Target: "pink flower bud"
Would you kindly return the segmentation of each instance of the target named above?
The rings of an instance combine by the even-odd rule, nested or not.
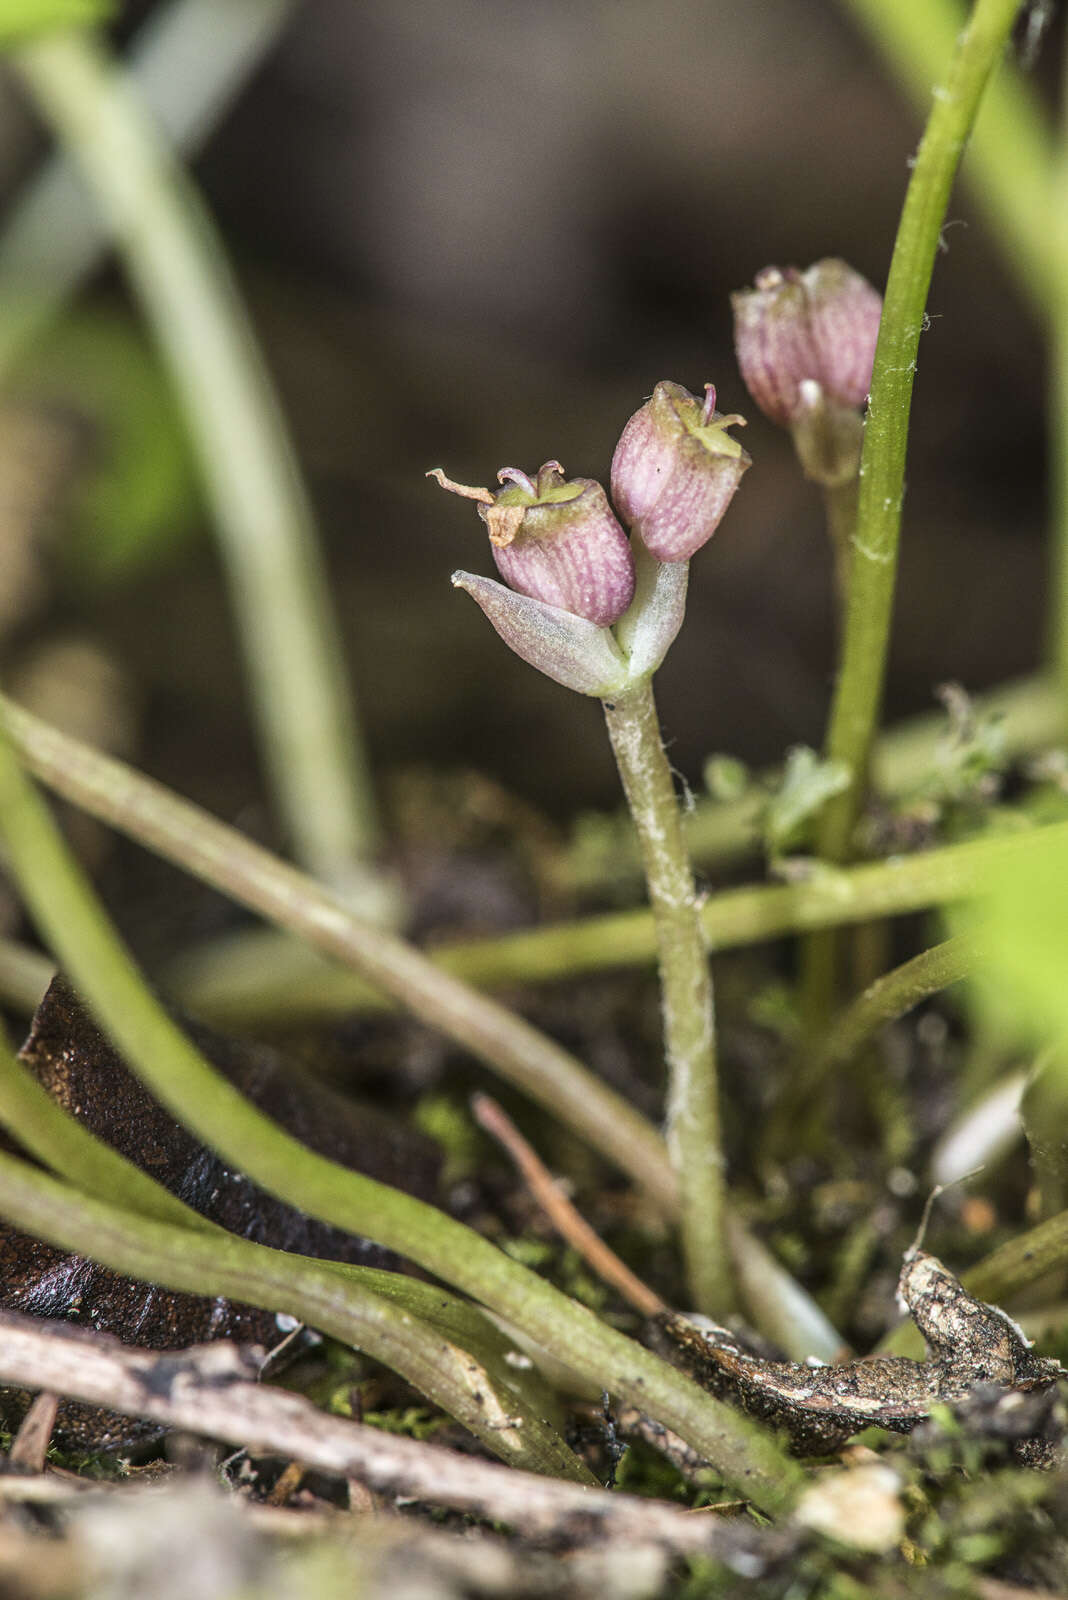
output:
[[[753,400],[770,419],[786,427],[795,424],[803,412],[801,385],[808,380],[818,383],[829,404],[860,409],[867,399],[882,308],[881,295],[860,275],[842,261],[828,257],[806,270],[767,268],[756,277],[756,288],[733,294],[736,354],[742,375]]]
[[[501,576],[515,591],[604,627],[610,626],[627,610],[633,597],[635,582],[634,563],[627,537],[612,511],[603,488],[592,479],[566,480],[559,462],[545,463],[533,479],[516,468],[503,468],[497,478],[505,487],[495,494],[487,490],[472,490],[452,483],[438,468],[433,474],[443,487],[479,501],[479,511],[488,528],[494,559]]]
[[[611,471],[612,497],[623,519],[659,562],[686,562],[712,536],[752,458],[726,431],[733,424],[745,425],[742,417],[715,412],[715,389],[708,384],[703,402],[677,383],[661,381],[650,399],[626,424],[615,451]]]

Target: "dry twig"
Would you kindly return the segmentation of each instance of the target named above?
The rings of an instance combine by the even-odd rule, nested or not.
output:
[[[57,1394],[45,1391],[35,1397],[19,1428],[8,1455],[9,1464],[35,1473],[44,1471],[48,1447],[55,1422],[59,1402]]]
[[[531,1192],[558,1232],[587,1262],[603,1280],[618,1289],[627,1301],[646,1316],[652,1316],[667,1309],[665,1302],[635,1275],[597,1234],[576,1209],[525,1138],[497,1102],[485,1094],[475,1094],[471,1101],[472,1111],[480,1126],[495,1137],[511,1157]]]
[[[423,1501],[503,1522],[529,1537],[571,1544],[606,1537],[657,1545],[679,1552],[734,1553],[748,1537],[737,1529],[689,1517],[685,1512],[660,1502],[583,1487],[502,1467],[436,1446],[325,1415],[303,1397],[256,1383],[257,1364],[234,1346],[222,1342],[181,1351],[159,1353],[125,1346],[113,1339],[56,1323],[0,1313],[0,1381],[33,1389],[44,1388],[88,1402],[296,1460],[343,1477],[358,1477],[374,1492]]]

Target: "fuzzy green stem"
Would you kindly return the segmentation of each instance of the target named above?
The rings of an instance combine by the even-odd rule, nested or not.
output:
[[[608,731],[628,804],[639,838],[656,935],[668,1088],[666,1129],[669,1156],[677,1178],[681,1200],[681,1229],[689,1290],[697,1309],[721,1317],[732,1307],[733,1295],[724,1226],[726,1194],[719,1116],[712,979],[702,932],[697,898],[670,767],[663,747],[651,680],[604,704]]]
[[[392,943],[369,931],[314,884],[222,824],[127,767],[65,735],[11,703],[0,698],[0,722],[33,771],[56,792],[253,909],[365,974],[370,982],[408,1002],[404,976],[408,964],[426,960],[406,948],[398,970],[391,970]],[[1068,823],[1024,833],[1003,834],[843,871],[825,871],[802,883],[728,891],[705,905],[701,913],[706,940],[713,950],[757,943],[815,927],[839,925],[951,903],[977,895],[991,873],[1068,833]],[[556,979],[575,973],[651,962],[656,953],[652,915],[638,911],[454,947],[435,956],[454,972],[489,984]],[[290,1020],[297,1015],[302,993],[307,988],[314,1008],[345,1010],[374,993],[348,974],[323,971],[314,990],[310,979],[285,1000]],[[666,1210],[677,1206],[677,1193],[663,1143],[643,1119],[624,1107],[644,1132],[642,1170],[658,1174]],[[581,1131],[583,1123],[571,1120],[571,1108],[583,1109],[589,1085],[601,1086],[566,1056],[558,1113]],[[435,1023],[470,1048],[467,1024],[480,1014],[472,996],[469,1005],[442,1009]],[[1023,693],[1037,743],[1054,710],[1044,689],[1036,697]],[[637,1155],[622,1124],[615,1149],[600,1147],[626,1171]],[[923,729],[903,756],[902,771],[911,773],[930,737]],[[526,1092],[552,1107],[552,1077],[539,1089],[531,1085]],[[483,1058],[509,1076],[488,1048]]]
[[[727,866],[760,853],[760,821],[766,803],[760,785],[775,786],[782,774],[773,770],[759,775],[759,783],[737,801],[715,801],[699,797],[683,822],[692,860],[704,867]],[[976,716],[998,719],[1005,757],[1011,760],[1053,744],[1064,736],[1068,717],[1056,684],[1038,676],[1008,684],[974,698]],[[877,794],[901,798],[919,788],[930,776],[946,726],[945,713],[930,712],[911,718],[881,735],[872,751],[871,778]],[[586,845],[587,827],[584,823],[560,868],[563,885],[577,891],[602,889],[606,873],[603,853]],[[597,818],[598,830],[613,829],[605,848],[611,854],[611,870],[616,877],[640,873],[639,855],[629,826],[614,828],[612,818]]]
[[[356,889],[358,863],[376,844],[377,828],[369,777],[357,747],[354,715],[310,510],[280,410],[231,274],[202,203],[124,75],[98,39],[73,31],[34,39],[7,57],[96,193],[177,386],[214,510],[273,785],[298,854],[310,870],[343,888]]]
[[[862,795],[883,687],[896,574],[910,405],[925,304],[949,194],[986,82],[1001,56],[1019,8],[1018,0],[976,0],[968,26],[960,37],[944,84],[938,87],[908,187],[888,276],[863,444],[859,506],[843,646],[827,741],[828,758],[842,763],[851,771],[851,785],[827,805],[819,831],[820,855],[835,862],[845,858]]]
[[[264,1116],[212,1070],[147,989],[29,781],[22,774],[6,739],[0,739],[0,829],[14,879],[40,928],[106,1032],[155,1097],[207,1145],[271,1193],[326,1222],[369,1237],[411,1259],[502,1316],[592,1382],[642,1408],[689,1441],[740,1492],[766,1511],[783,1511],[795,1494],[800,1475],[769,1436],[512,1260],[485,1239],[431,1207],[314,1154]]]
[[[1006,265],[1040,314],[1044,315],[1061,272],[1051,226],[1050,178],[1054,156],[1039,97],[1022,72],[1007,63],[988,88],[964,157],[962,175],[970,187],[970,196],[1000,245]],[[844,9],[867,31],[923,115],[929,107],[933,72],[950,59],[966,19],[966,7],[955,0],[842,0]]]

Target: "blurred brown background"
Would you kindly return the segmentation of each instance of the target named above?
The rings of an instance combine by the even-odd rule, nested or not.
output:
[[[559,457],[571,473],[605,478],[617,432],[659,378],[718,385],[721,409],[747,412],[753,467],[717,538],[694,562],[688,624],[659,678],[662,715],[676,765],[694,781],[705,753],[725,749],[760,762],[822,737],[834,653],[829,561],[817,493],[797,477],[789,443],[748,404],[733,360],[728,295],[763,267],[841,254],[882,287],[920,121],[835,0],[660,0],[439,1],[433,5],[303,0],[265,64],[194,163],[246,291],[311,479],[373,757],[384,768],[414,760],[481,767],[561,817],[582,804],[615,804],[615,782],[596,707],[552,685],[509,656],[471,602],[448,587],[452,567],[492,568],[473,509],[443,496],[422,475],[439,462],[458,479],[490,483],[497,468]],[[1043,373],[1040,336],[965,187],[958,188],[934,282],[916,392],[890,708],[894,715],[931,705],[933,686],[952,676],[974,689],[1033,668],[1040,649],[1043,573]],[[89,622],[139,682],[149,717],[140,759],[177,785],[235,813],[259,791],[226,607],[211,545],[202,540],[112,586],[60,588],[60,612]],[[31,168],[24,114],[7,106],[11,183]],[[96,277],[91,294],[109,306],[125,292],[114,270]],[[123,15],[122,39],[148,8]]]

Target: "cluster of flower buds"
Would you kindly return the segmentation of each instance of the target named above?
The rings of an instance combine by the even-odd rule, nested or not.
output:
[[[860,410],[867,400],[882,308],[881,295],[861,276],[841,260],[825,258],[806,270],[767,268],[756,277],[755,288],[732,295],[737,360],[752,399],[771,420],[791,430],[805,475],[834,488],[856,477],[861,443]]]
[[[676,383],[664,381],[627,423],[613,455],[610,498],[593,479],[567,479],[560,462],[548,461],[532,476],[513,467],[500,470],[498,491],[454,483],[439,467],[430,473],[446,490],[474,500],[488,531],[493,555],[504,584],[462,571],[452,581],[472,595],[500,635],[518,655],[554,679],[581,692],[608,699],[648,677],[660,663],[682,624],[689,560],[714,533],[751,460],[728,430],[745,418],[717,413],[711,384],[700,399]],[[867,398],[882,307],[880,295],[844,262],[826,258],[803,272],[768,268],[756,278],[756,287],[733,295],[738,362],[751,396],[768,417],[791,430],[804,471],[828,487],[844,486],[856,476],[860,458],[861,410]]]
[[[456,484],[439,468],[430,473],[446,490],[474,500],[487,527],[496,567],[508,586],[465,572],[454,573],[452,582],[472,595],[500,635],[518,655],[555,680],[584,693],[608,698],[649,676],[659,664],[682,624],[689,559],[713,535],[751,459],[726,430],[745,419],[715,412],[715,390],[709,385],[702,401],[675,383],[663,382],[625,427],[612,462],[611,488],[615,511],[602,487],[590,479],[567,479],[559,462],[549,461],[533,476],[511,467],[498,472],[499,491]]]

